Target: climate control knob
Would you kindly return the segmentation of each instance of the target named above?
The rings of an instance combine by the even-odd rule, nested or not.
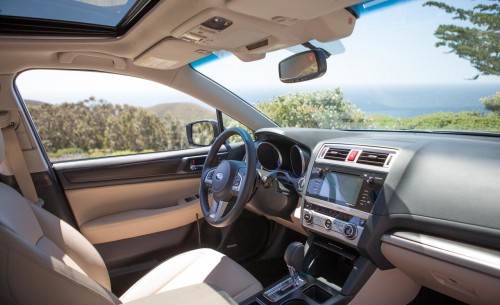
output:
[[[330,219],[326,219],[324,223],[324,227],[328,230],[330,230],[332,227],[332,221]]]
[[[350,223],[349,223],[344,226],[343,232],[346,237],[346,238],[350,239],[354,239],[356,237],[357,233],[357,228],[354,224]]]
[[[311,224],[313,220],[313,218],[312,213],[308,211],[304,211],[304,215],[303,217],[305,221],[307,224]]]

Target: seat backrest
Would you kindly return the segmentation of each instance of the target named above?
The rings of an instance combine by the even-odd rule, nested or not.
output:
[[[45,210],[33,204],[7,185],[0,183],[0,304],[104,304],[108,305],[120,303],[119,299],[110,291],[110,282],[107,270],[101,257],[95,248],[74,228]],[[3,137],[0,131],[0,163],[4,158],[4,144]]]

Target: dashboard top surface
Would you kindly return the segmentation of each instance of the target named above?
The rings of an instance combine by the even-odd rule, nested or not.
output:
[[[363,145],[394,148],[398,150],[398,155],[387,175],[381,195],[377,198],[372,211],[372,219],[367,222],[367,234],[383,234],[391,230],[402,227],[469,242],[497,249],[500,247],[494,240],[500,237],[500,222],[497,218],[500,214],[500,189],[498,181],[500,170],[500,138],[495,137],[405,132],[379,132],[333,131],[292,128],[269,128],[256,131],[258,141],[290,141],[310,149],[312,153],[306,177],[311,174],[312,165],[323,143],[339,143],[347,145]],[[453,236],[449,236],[449,232],[458,232]]]

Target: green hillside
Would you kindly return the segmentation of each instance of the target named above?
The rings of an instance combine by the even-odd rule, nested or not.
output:
[[[216,115],[215,110],[209,108],[198,104],[192,103],[188,103],[180,102],[178,103],[164,103],[153,106],[146,109],[154,113],[162,118],[167,114],[174,118],[178,119],[184,124],[194,121],[202,119],[215,119]]]
[[[174,118],[178,119],[181,123],[185,124],[194,121],[202,119],[216,119],[215,110],[209,108],[205,106],[194,103],[186,102],[177,102],[173,103],[163,103],[148,107],[143,108],[155,114],[160,118],[162,118],[167,114]],[[25,100],[25,102],[28,107],[33,106],[37,106],[47,104],[46,102],[34,100]]]
[[[33,100],[24,100],[25,104],[28,106],[36,106],[40,105],[45,104],[45,102]]]

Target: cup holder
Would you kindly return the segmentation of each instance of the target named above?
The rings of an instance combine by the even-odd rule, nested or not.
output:
[[[321,304],[328,300],[328,299],[332,297],[332,295],[321,288],[315,285],[313,285],[304,291],[304,294],[319,304]]]
[[[303,300],[299,299],[294,299],[287,301],[281,305],[309,305],[309,303]]]

